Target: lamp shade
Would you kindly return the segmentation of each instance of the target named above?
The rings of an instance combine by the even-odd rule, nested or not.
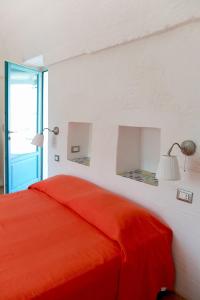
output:
[[[162,155],[160,159],[160,160],[157,172],[156,173],[156,178],[158,179],[165,180],[169,180],[173,181],[181,179],[180,178],[180,174],[178,160],[176,156],[166,155]]]
[[[36,134],[31,143],[32,144],[39,147],[43,147],[44,137],[44,135],[42,134]]]

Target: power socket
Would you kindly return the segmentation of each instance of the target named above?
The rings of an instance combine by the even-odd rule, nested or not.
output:
[[[179,188],[177,190],[177,197],[175,197],[179,200],[192,204],[193,198],[193,192],[189,191]]]

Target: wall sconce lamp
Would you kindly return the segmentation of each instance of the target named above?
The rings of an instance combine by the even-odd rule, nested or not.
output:
[[[38,147],[43,147],[44,139],[44,131],[47,130],[52,133],[56,135],[60,134],[59,133],[59,129],[58,127],[54,127],[52,130],[48,128],[44,128],[42,132],[43,133],[37,134],[36,134],[31,143],[32,144]]]
[[[181,151],[184,155],[189,156],[193,155],[196,151],[196,145],[193,141],[189,140],[187,140],[183,142],[182,141],[181,145],[177,143],[174,143],[170,148],[167,154],[168,155],[163,155],[161,156],[157,172],[156,173],[156,177],[157,179],[174,181],[180,179],[180,174],[178,160],[176,156],[172,155],[171,156],[172,149],[173,151],[174,146],[178,146]]]

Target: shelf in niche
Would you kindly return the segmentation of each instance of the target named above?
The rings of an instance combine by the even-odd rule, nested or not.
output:
[[[145,183],[154,186],[158,186],[159,184],[158,180],[154,177],[158,166],[160,155],[160,129],[158,128],[145,127],[123,126],[119,126],[118,137],[117,153],[116,174],[123,177]]]
[[[158,181],[155,177],[156,173],[151,172],[139,169],[135,169],[137,170],[133,170],[125,172],[118,174],[120,176],[124,177],[141,182],[151,185],[156,186],[158,186]]]
[[[90,155],[91,150],[92,130],[92,125],[91,123],[83,122],[69,122],[68,125],[67,149],[67,159],[70,161],[86,166],[90,167],[91,153]],[[74,149],[75,151],[72,150]]]
[[[68,159],[71,161],[76,163],[81,164],[85,166],[90,166],[90,157],[78,157],[80,158]]]

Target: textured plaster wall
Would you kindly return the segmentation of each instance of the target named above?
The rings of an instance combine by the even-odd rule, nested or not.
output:
[[[186,0],[107,0],[96,1],[92,0],[61,0],[57,1],[53,0],[20,0],[20,5],[14,3],[10,0],[0,0],[0,60],[4,58],[15,61],[20,63],[26,59],[42,54],[44,57],[46,66],[67,58],[105,48],[149,35],[191,20],[195,20],[200,18],[200,0],[194,0],[190,1]]]
[[[57,64],[49,68],[49,127],[60,126],[60,134],[56,139],[49,135],[49,175],[64,173],[74,174],[88,179],[109,189],[131,198],[149,208],[169,224],[174,231],[174,242],[173,247],[177,273],[176,289],[189,300],[199,300],[200,294],[200,238],[199,231],[200,209],[200,136],[199,132],[200,128],[199,118],[200,108],[200,61],[199,57],[200,49],[200,23],[194,23],[157,36],[120,46],[91,55],[86,55]],[[182,180],[178,182],[163,182],[157,187],[150,186],[115,175],[116,167],[116,153],[118,133],[118,125],[152,127],[161,128],[161,153],[165,153],[174,141],[180,142],[186,139],[193,139],[197,144],[198,150],[195,156],[187,162],[187,172],[182,172]],[[90,168],[67,161],[67,125],[68,121],[93,122],[93,135],[91,149],[92,158]],[[183,187],[194,192],[194,203],[190,205],[176,200],[176,187]],[[175,149],[174,154],[178,154],[181,167],[183,169],[184,157]],[[54,154],[60,154],[60,162],[58,163],[53,160]]]

